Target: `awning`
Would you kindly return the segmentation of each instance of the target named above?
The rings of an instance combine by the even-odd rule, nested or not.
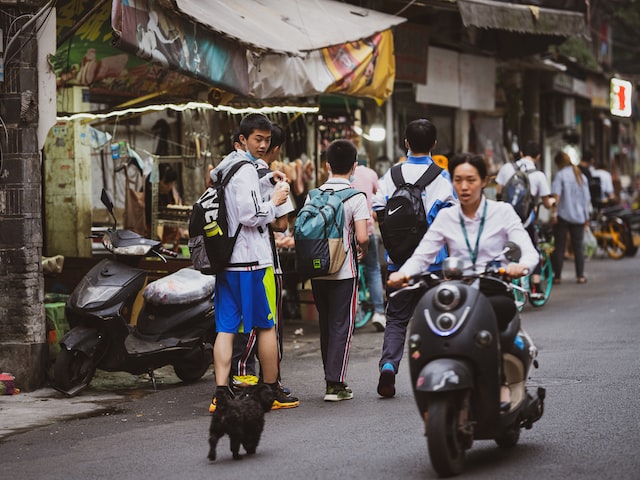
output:
[[[331,0],[246,0],[240,1],[218,0],[173,0],[177,10],[202,26],[247,46],[249,49],[291,55],[303,55],[308,52],[364,39],[406,21],[403,17],[393,16],[373,10]]]
[[[565,37],[585,35],[589,34],[583,13],[572,11],[546,8],[530,5],[522,5],[490,0],[457,0],[464,27],[472,26],[483,29],[494,29],[522,33]]]
[[[166,69],[184,74],[223,91],[216,96],[224,99],[226,92],[250,98],[264,99],[306,97],[328,92],[370,97],[381,103],[392,93],[395,73],[391,28],[406,19],[329,0],[244,0],[240,2],[217,0],[163,0],[157,3],[147,0],[113,0],[112,21],[116,46],[124,51],[162,66]]]

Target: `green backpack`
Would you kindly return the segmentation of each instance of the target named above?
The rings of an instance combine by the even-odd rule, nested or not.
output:
[[[317,188],[309,192],[309,199],[299,212],[294,225],[294,233],[296,257],[296,270],[301,280],[334,274],[340,270],[346,258],[346,253],[343,242],[344,214],[344,202],[355,195],[364,193],[351,187],[340,190],[327,189],[323,190]]]

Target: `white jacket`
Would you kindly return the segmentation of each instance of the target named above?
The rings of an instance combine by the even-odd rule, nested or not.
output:
[[[263,201],[257,170],[253,164],[246,164],[239,169],[229,182],[225,190],[225,200],[227,207],[229,226],[229,231],[234,233],[240,223],[242,225],[227,270],[243,271],[261,269],[273,265],[272,253],[267,225],[276,218],[276,206],[271,200]],[[221,174],[225,175],[231,166],[238,161],[249,159],[244,153],[232,152],[211,172],[211,177],[215,182]],[[269,180],[268,176],[264,176],[263,181]]]

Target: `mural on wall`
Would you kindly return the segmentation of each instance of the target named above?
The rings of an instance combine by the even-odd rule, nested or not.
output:
[[[247,61],[244,47],[238,44],[206,31],[198,24],[167,10],[158,8],[153,0],[113,0],[111,22],[115,35],[115,43],[119,48],[134,54],[142,59],[200,80],[205,83],[212,84],[233,92],[243,94],[248,91]]]
[[[96,3],[89,0],[67,0],[57,4],[57,39],[67,39],[58,47],[55,55],[49,58],[56,74],[58,88],[77,86],[89,87],[91,95],[103,95],[115,98],[132,98],[152,92],[166,90],[176,94],[185,93],[193,90],[194,80],[133,55],[126,53],[112,44],[113,33],[110,21],[111,5],[107,2],[74,31],[77,21]]]

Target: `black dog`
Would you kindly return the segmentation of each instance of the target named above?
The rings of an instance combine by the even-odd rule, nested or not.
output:
[[[216,447],[219,439],[226,434],[230,437],[230,447],[234,460],[242,459],[239,452],[241,444],[248,454],[255,454],[265,424],[264,413],[270,411],[274,400],[274,394],[269,385],[259,384],[254,386],[246,387],[233,399],[223,399],[218,405],[212,416],[209,435],[210,450],[208,456],[208,460],[215,461],[216,457]]]

